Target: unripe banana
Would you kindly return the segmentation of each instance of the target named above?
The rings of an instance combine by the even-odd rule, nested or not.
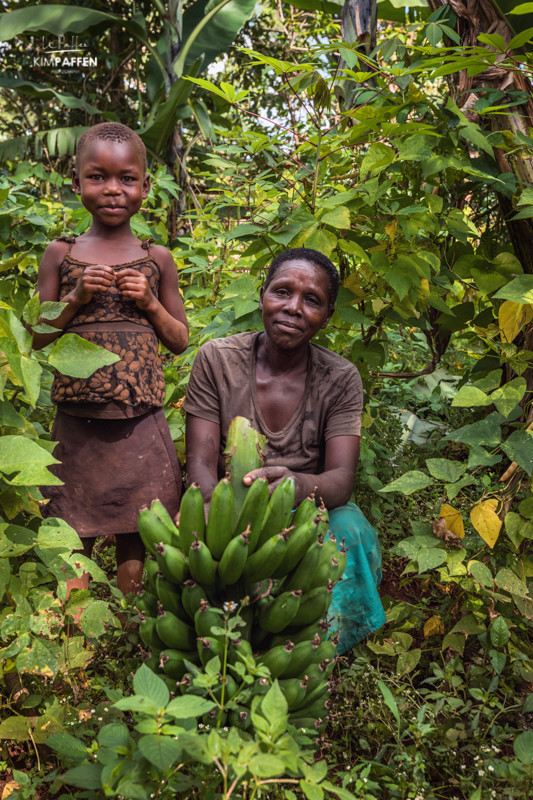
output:
[[[258,478],[253,482],[248,490],[242,507],[233,531],[233,537],[237,536],[249,526],[250,530],[249,552],[251,553],[255,550],[259,537],[263,520],[268,506],[269,498],[268,481],[263,478]]]
[[[315,500],[315,494],[314,491],[304,499],[297,508],[291,521],[291,524],[297,527],[315,518],[317,514],[317,508]]]
[[[161,541],[165,544],[170,544],[176,539],[166,526],[150,509],[145,507],[140,510],[138,518],[138,527],[139,533],[144,544],[149,553],[156,555],[156,547]]]
[[[279,565],[284,556],[287,545],[288,537],[288,532],[284,530],[274,535],[264,544],[251,555],[248,559],[243,572],[244,579],[249,583],[265,580],[270,577],[274,571]]]
[[[175,680],[181,680],[187,669],[185,661],[197,661],[196,653],[186,652],[168,648],[160,653],[160,665],[166,675]]]
[[[232,538],[234,521],[233,516],[233,490],[229,480],[225,477],[216,485],[211,498],[205,537],[206,543],[215,559],[220,559],[226,547]]]
[[[314,520],[308,521],[296,529],[291,531],[285,553],[282,561],[277,569],[273,573],[273,578],[282,577],[286,575],[299,564],[305,554],[313,543],[317,541],[318,535],[318,524],[319,520],[318,517]]]
[[[284,633],[296,644],[302,641],[313,641],[315,636],[318,635],[322,640],[326,637],[328,629],[327,620],[319,620],[318,627],[316,621],[306,626],[298,628],[296,627],[291,627]]]
[[[154,595],[157,593],[155,588],[157,576],[159,572],[159,567],[156,560],[150,557],[146,559],[144,567],[147,574],[146,587],[149,592]]]
[[[316,540],[309,548],[291,574],[287,576],[284,585],[285,590],[301,589],[304,594],[309,590],[311,581],[316,570],[321,560],[322,543]]]
[[[249,549],[250,526],[245,531],[230,541],[221,557],[218,568],[218,576],[222,583],[228,585],[234,585],[241,577],[247,561]]]
[[[205,667],[208,662],[213,658],[217,656],[222,660],[224,655],[224,644],[220,641],[212,637],[197,637],[197,648],[199,657],[202,664]]]
[[[192,483],[183,496],[180,506],[179,529],[179,535],[183,552],[187,553],[196,536],[200,541],[204,541],[205,537],[205,517],[204,502],[202,494],[198,484]]]
[[[156,630],[159,637],[165,644],[166,648],[170,648],[175,650],[190,651],[196,647],[196,635],[193,628],[170,611],[165,611],[156,619]]]
[[[207,602],[201,600],[200,606],[195,615],[194,622],[197,636],[207,638],[215,638],[221,641],[225,638],[223,634],[217,634],[213,633],[213,628],[224,628],[224,621],[222,615],[211,608]]]
[[[332,587],[317,587],[304,595],[301,599],[300,606],[295,616],[292,621],[292,625],[301,626],[309,625],[315,623],[325,615],[328,609],[332,599]]]
[[[285,592],[280,595],[270,604],[266,607],[260,609],[259,616],[259,623],[263,629],[270,633],[278,633],[285,629],[291,622],[294,618],[299,608],[302,594],[300,589],[292,592]]]
[[[150,592],[144,591],[135,598],[135,606],[139,612],[145,614],[143,615],[156,618],[158,612],[157,603],[157,597]]]
[[[172,538],[171,544],[176,547],[180,547],[180,542],[179,531],[167,509],[159,499],[152,500],[150,507],[150,511],[156,515],[159,519],[167,528]]]
[[[260,548],[273,536],[288,526],[294,504],[295,488],[295,483],[294,478],[288,476],[275,488],[270,498],[260,531],[257,547]]]
[[[283,680],[283,679],[278,680],[279,686],[286,699],[289,711],[291,711],[301,704],[304,700],[306,695],[307,681],[305,680],[289,679]]]
[[[308,667],[313,663],[316,652],[316,648],[313,646],[313,642],[305,641],[295,645],[292,653],[292,657],[290,662],[281,674],[281,678],[301,678],[305,674]]]
[[[336,646],[331,639],[317,642],[316,637],[313,646],[315,650],[313,661],[313,663],[321,663],[325,660],[331,661],[335,659],[337,650]]]
[[[188,560],[181,550],[168,544],[159,544],[156,549],[157,553],[156,558],[160,571],[168,581],[180,586],[189,575],[189,567]]]
[[[237,520],[249,489],[243,483],[243,478],[248,472],[261,467],[264,461],[264,450],[266,442],[266,437],[258,433],[251,425],[250,421],[243,417],[235,417],[230,424],[228,431],[226,447],[224,453],[226,460],[226,468],[232,485],[234,496],[234,523]]]
[[[146,617],[145,619],[141,619],[139,626],[139,633],[140,637],[146,646],[151,650],[156,650],[160,651],[165,649],[166,644],[158,634],[157,631],[157,619],[153,617]]]
[[[342,553],[338,553],[326,561],[322,560],[315,571],[309,583],[309,590],[319,587],[327,586],[329,580],[334,584],[342,574],[344,567],[341,567]]]
[[[321,521],[319,527],[319,536],[325,537],[329,529],[329,514],[322,499],[319,508],[319,513],[321,517]]]
[[[292,641],[284,645],[278,645],[262,655],[257,660],[257,665],[266,666],[270,671],[272,680],[281,676],[288,667],[291,661],[293,646]]]
[[[196,613],[200,605],[201,600],[207,601],[207,598],[205,592],[202,586],[190,579],[184,582],[181,597],[181,601],[185,611],[190,619],[193,621]]]
[[[181,600],[181,593],[178,587],[173,583],[167,580],[161,573],[156,580],[156,589],[157,597],[162,607],[165,611],[169,611],[177,616],[182,620],[187,621],[187,616]]]
[[[157,673],[159,667],[160,659],[160,651],[156,649],[152,649],[149,656],[144,662],[152,671]]]
[[[189,570],[194,580],[205,587],[214,587],[217,570],[217,563],[214,559],[206,543],[196,539],[190,547],[188,556],[189,562]]]

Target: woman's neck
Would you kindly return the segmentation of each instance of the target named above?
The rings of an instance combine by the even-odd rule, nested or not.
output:
[[[271,341],[264,333],[261,333],[258,338],[256,357],[256,363],[263,372],[267,372],[274,377],[290,372],[296,373],[306,371],[307,369],[309,354],[309,343],[306,342],[302,347],[294,350],[282,350],[275,347]]]

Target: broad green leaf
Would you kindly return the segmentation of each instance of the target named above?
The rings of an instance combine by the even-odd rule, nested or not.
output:
[[[533,306],[506,300],[500,307],[498,313],[498,318],[501,340],[508,343],[513,342],[524,326],[528,324],[533,318]]]
[[[529,496],[520,502],[518,508],[519,513],[524,517],[528,519],[533,519],[533,496]]]
[[[50,517],[43,521],[39,528],[35,539],[35,543],[43,551],[49,549],[69,551],[81,549],[81,542],[76,531],[63,520]]]
[[[183,752],[183,748],[180,742],[171,737],[167,737],[153,734],[149,735],[141,736],[138,742],[139,749],[146,760],[160,772],[162,773],[169,769],[176,761],[181,760]]]
[[[456,481],[463,475],[466,470],[466,464],[446,459],[439,458],[426,459],[426,465],[431,475],[438,480],[454,483]]]
[[[483,448],[478,445],[472,445],[469,452],[467,468],[471,470],[479,466],[487,467],[488,466],[493,466],[501,461],[502,457],[499,455],[493,455],[489,453]]]
[[[283,775],[285,768],[285,763],[282,758],[273,754],[264,753],[252,757],[248,763],[247,768],[251,775],[256,775],[260,778],[265,779]]]
[[[2,524],[0,527],[2,534],[0,540],[0,559],[6,559],[21,555],[26,552],[34,546],[36,542],[36,535],[34,531],[17,525],[10,525]]]
[[[92,375],[99,368],[116,363],[121,360],[119,356],[75,334],[68,333],[62,335],[53,346],[49,356],[49,363],[61,373],[68,376],[85,379]]]
[[[56,677],[59,667],[60,646],[54,642],[41,639],[34,639],[29,648],[25,648],[16,658],[16,665],[19,672],[27,672],[42,678],[50,679]]]
[[[502,378],[502,369],[497,369],[491,371],[482,378],[475,381],[473,385],[486,393],[493,391],[495,389],[499,388]]]
[[[482,562],[473,560],[468,563],[467,568],[477,582],[485,587],[492,587],[494,583],[494,578],[489,568]]]
[[[358,363],[362,362],[371,370],[377,370],[385,364],[386,357],[385,350],[382,344],[378,342],[370,342],[366,347],[362,340],[357,339],[354,343],[350,352],[350,360],[354,363]],[[353,310],[357,313],[356,309]]]
[[[102,765],[91,763],[86,763],[70,769],[61,775],[61,782],[78,787],[87,791],[102,791],[102,786],[101,777]]]
[[[350,230],[350,213],[348,208],[344,206],[336,206],[336,207],[326,212],[321,218],[322,222],[335,228],[343,230]]]
[[[405,495],[409,495],[414,492],[427,487],[433,483],[433,480],[427,475],[419,470],[412,470],[405,473],[399,478],[388,484],[380,490],[380,493],[399,492]]]
[[[109,26],[113,22],[119,21],[120,17],[92,9],[65,5],[48,5],[44,6],[34,5],[0,14],[0,28],[2,32],[2,40],[7,41],[24,33],[35,31],[45,30],[56,35],[60,35],[68,31],[80,33],[93,25],[104,22]]]
[[[398,731],[400,728],[400,715],[396,701],[390,690],[384,682],[378,679],[377,684],[383,697],[384,701],[387,706],[391,711],[397,723]]]
[[[477,407],[491,405],[491,400],[484,392],[472,385],[464,385],[458,392],[453,399],[452,406],[463,407]]]
[[[499,570],[495,578],[495,582],[498,587],[510,593],[519,597],[528,598],[530,597],[526,583],[518,578],[514,572],[508,568],[504,567]]]
[[[46,467],[59,462],[46,450],[33,440],[22,436],[5,436],[0,439],[0,471],[7,476],[15,474],[8,482],[14,485],[28,485],[28,486],[61,484],[62,482],[49,472]]]
[[[47,739],[46,744],[56,752],[68,758],[76,760],[82,759],[87,757],[87,748],[81,740],[63,731],[53,734]]]
[[[140,697],[133,695],[118,700],[114,705],[115,708],[124,711],[131,711],[135,713],[142,713],[154,718],[157,715],[159,708],[151,701],[144,697]]]
[[[506,514],[504,522],[506,532],[513,544],[514,544],[517,549],[525,537],[522,536],[521,530],[526,524],[520,515],[511,511]]]
[[[243,25],[251,18],[256,5],[255,0],[231,0],[231,2],[213,2],[209,0],[197,0],[197,2],[187,5],[183,13],[183,42],[187,48],[179,57],[182,63],[203,59],[203,68],[220,53],[226,53]],[[207,16],[218,7],[218,11],[211,17]]]
[[[421,657],[421,648],[414,648],[414,649],[401,653],[398,657],[396,665],[396,673],[401,676],[405,675],[415,669],[419,662]]]
[[[458,429],[448,434],[443,438],[461,442],[465,444],[474,444],[489,447],[496,447],[501,442],[501,424],[505,418],[497,412],[493,412],[484,419]]]
[[[513,745],[514,752],[519,761],[528,766],[533,764],[533,730],[528,730],[518,734],[515,739]],[[527,4],[533,6],[533,4]]]
[[[512,433],[502,445],[502,448],[509,458],[517,463],[530,475],[533,469],[533,431],[521,430],[517,430]]]
[[[27,423],[25,418],[17,412],[11,402],[3,399],[0,403],[0,425],[5,427],[20,428],[25,428]]]
[[[166,714],[176,719],[187,719],[196,718],[207,713],[215,707],[215,703],[211,701],[201,697],[193,695],[186,695],[172,699],[166,709]]]
[[[319,229],[312,230],[308,235],[303,237],[303,246],[318,250],[319,251],[330,257],[337,243],[337,238],[333,233],[327,230]]]
[[[525,714],[525,713],[529,713],[533,711],[533,692],[530,692],[527,696],[521,711]]]
[[[492,621],[490,628],[490,639],[493,646],[497,648],[502,648],[508,643],[510,636],[508,627],[504,619],[501,615],[497,615]]]
[[[500,388],[496,389],[490,396],[490,399],[494,404],[500,413],[507,417],[519,403],[522,399],[526,390],[527,386],[526,380],[522,377],[518,377],[505,384]]]
[[[519,304],[524,304],[529,305],[533,304],[533,275],[529,274],[522,274],[513,279],[497,292],[494,296],[495,299],[509,300]]]
[[[502,522],[496,513],[498,502],[496,499],[492,498],[476,504],[470,513],[470,518],[473,526],[489,547],[493,548],[499,536],[502,525]]]
[[[396,152],[390,147],[380,143],[371,144],[361,163],[360,172],[361,180],[368,172],[375,171],[380,171],[392,163],[396,158]]]
[[[416,556],[418,563],[418,568],[419,574],[427,572],[439,566],[446,561],[447,556],[446,552],[443,548],[431,547],[421,547]]]
[[[503,672],[507,662],[506,654],[492,649],[489,652],[490,661],[493,668],[496,674],[499,675]]]
[[[0,739],[12,739],[16,741],[25,741],[29,739],[29,730],[31,730],[30,720],[26,717],[20,716],[11,716],[0,722]]]
[[[115,619],[109,607],[108,603],[102,600],[93,600],[83,611],[79,620],[79,626],[87,637],[93,639],[97,639],[104,634],[108,626],[113,626]]]
[[[127,726],[123,723],[116,722],[105,725],[101,728],[98,734],[98,744],[103,747],[108,747],[116,752],[127,751],[131,741],[131,736]]]
[[[169,691],[163,679],[155,674],[150,668],[143,664],[137,671],[134,677],[133,686],[136,695],[149,698],[157,707],[165,707],[169,701],[170,697]]]

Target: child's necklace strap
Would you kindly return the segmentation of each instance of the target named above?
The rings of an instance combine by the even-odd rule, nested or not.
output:
[[[63,241],[69,245],[66,255],[70,255],[71,250],[73,245],[76,241],[76,237],[68,235],[63,235],[61,236],[55,237],[55,240],[59,241]]]

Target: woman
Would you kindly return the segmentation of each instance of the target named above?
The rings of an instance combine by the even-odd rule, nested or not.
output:
[[[348,502],[352,492],[359,453],[363,393],[359,372],[348,360],[310,341],[327,324],[332,315],[339,285],[338,272],[330,260],[315,250],[300,248],[285,251],[273,260],[259,298],[265,330],[210,341],[200,348],[193,367],[184,407],[187,413],[187,478],[199,484],[207,503],[224,470],[223,455],[229,424],[235,416],[245,416],[267,439],[265,466],[249,473],[242,480],[249,485],[258,477],[267,478],[271,492],[288,475],[294,476],[297,504],[314,491],[317,502],[323,500],[330,513],[330,528],[340,544],[344,539],[349,561],[342,579],[335,587],[330,615],[340,619],[340,653],[383,625],[385,618],[376,587],[381,577],[381,557],[376,534],[355,504]]]

